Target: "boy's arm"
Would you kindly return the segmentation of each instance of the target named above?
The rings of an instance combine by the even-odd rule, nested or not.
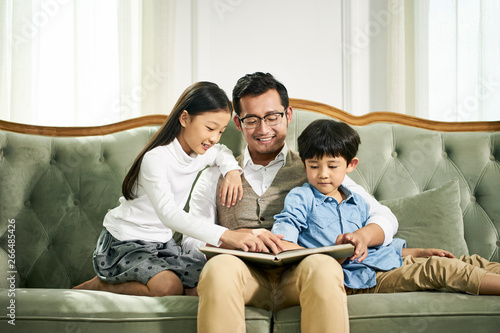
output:
[[[285,198],[284,204],[284,208],[281,213],[274,216],[275,221],[272,228],[271,233],[278,235],[283,235],[282,242],[286,242],[285,246],[287,250],[293,248],[299,248],[298,241],[301,230],[307,227],[307,213],[310,209],[306,206],[308,202],[306,193],[299,188],[296,188],[291,190]]]
[[[339,235],[336,240],[335,244],[344,244],[349,243],[355,245],[355,251],[349,260],[353,260],[357,259],[358,262],[362,262],[366,258],[368,254],[368,247],[379,246],[384,239],[384,234],[382,229],[376,224],[369,224],[357,230],[352,233],[347,233]]]
[[[398,229],[398,220],[388,207],[382,205],[374,198],[361,186],[357,184],[346,175],[343,184],[346,187],[352,192],[356,193],[364,199],[368,205],[369,209],[369,218],[365,227],[358,230],[359,236],[363,238],[364,242],[369,246],[387,245],[391,243]],[[367,231],[363,229],[368,228]]]

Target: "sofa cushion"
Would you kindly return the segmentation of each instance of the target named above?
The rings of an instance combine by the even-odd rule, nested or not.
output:
[[[476,296],[457,293],[443,292],[409,292],[411,293],[353,295],[347,297],[350,327],[351,332],[375,333],[382,332],[415,332],[438,333],[448,332],[459,333],[468,333],[474,331],[474,327],[478,332],[497,332],[500,325],[500,303],[497,296]],[[274,317],[273,333],[283,333],[300,332],[300,307],[296,306],[279,311]]]
[[[406,239],[408,247],[419,248],[441,248],[452,252],[455,256],[468,255],[469,253],[464,237],[464,231],[462,213],[460,206],[460,191],[458,178],[454,178],[438,188],[433,189],[414,195],[406,197],[381,201],[381,203],[389,207],[399,220],[399,228],[395,237]]]
[[[196,332],[197,320],[198,297],[190,296],[177,296],[155,297],[120,295],[107,292],[80,290],[48,289],[34,288],[21,288],[16,290],[15,301],[15,327],[7,324],[8,317],[0,315],[0,331],[4,333],[3,327],[14,328],[13,332],[33,333],[38,332],[104,332],[108,333],[167,332]],[[247,332],[271,332],[271,312],[251,307],[246,307],[245,312]],[[8,304],[7,292],[1,292],[0,297],[0,304]]]

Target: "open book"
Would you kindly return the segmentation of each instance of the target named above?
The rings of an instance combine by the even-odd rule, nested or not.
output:
[[[200,247],[200,251],[204,253],[207,257],[207,259],[219,254],[228,254],[237,256],[242,260],[251,263],[276,266],[281,266],[295,263],[301,260],[305,257],[312,254],[324,254],[329,255],[335,258],[341,258],[350,257],[354,252],[354,246],[351,244],[344,244],[340,245],[335,245],[324,247],[299,249],[284,251],[276,255],[271,253],[253,252],[247,252],[240,250],[233,250],[206,246]]]

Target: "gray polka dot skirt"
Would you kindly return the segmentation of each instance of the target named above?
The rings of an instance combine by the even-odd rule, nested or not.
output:
[[[179,278],[185,288],[192,288],[198,285],[199,276],[206,261],[195,258],[189,254],[182,252],[182,247],[177,245],[175,241],[172,239],[165,243],[157,242],[149,242],[140,240],[120,241],[115,238],[104,228],[99,237],[93,257],[94,270],[99,278],[106,283],[116,284],[133,281],[138,281],[146,285],[150,278],[164,270],[169,270],[175,273]]]

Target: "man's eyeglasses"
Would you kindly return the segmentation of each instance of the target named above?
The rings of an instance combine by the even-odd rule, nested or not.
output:
[[[267,114],[267,115],[263,117],[255,116],[249,116],[242,118],[238,117],[241,123],[245,128],[250,129],[256,128],[260,126],[262,120],[269,126],[275,126],[280,124],[284,115],[286,114],[286,110],[285,112],[279,112]]]

